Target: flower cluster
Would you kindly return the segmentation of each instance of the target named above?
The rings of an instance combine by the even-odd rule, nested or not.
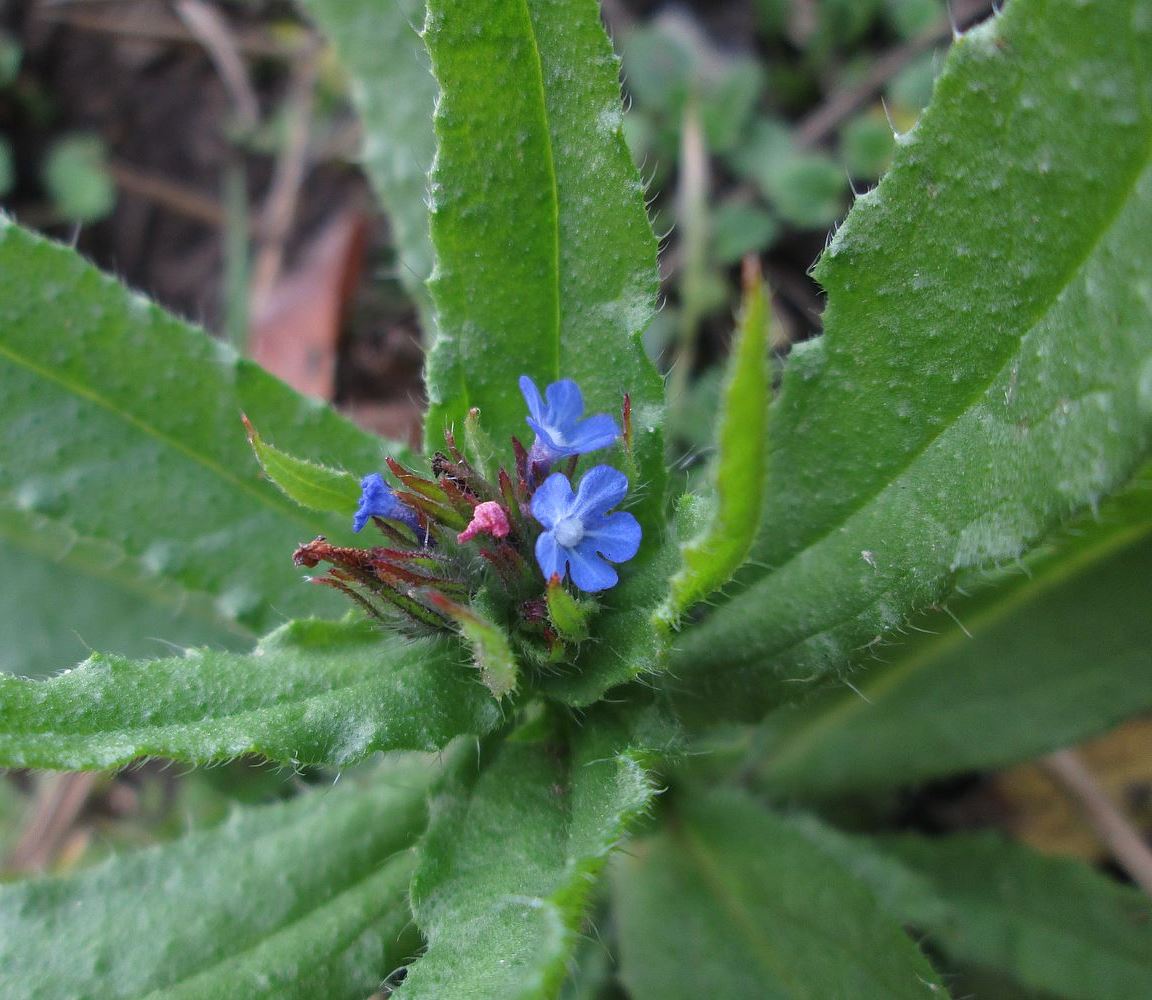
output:
[[[485,606],[502,606],[513,632],[543,644],[543,657],[553,659],[565,640],[573,641],[551,614],[566,582],[580,592],[595,594],[618,584],[617,565],[634,557],[641,543],[642,530],[634,515],[617,509],[628,492],[628,477],[609,465],[596,465],[577,478],[579,456],[611,447],[630,435],[628,397],[624,397],[624,431],[608,413],[584,417],[584,401],[577,383],[566,379],[549,384],[543,394],[527,375],[518,380],[528,411],[526,421],[535,436],[528,450],[513,437],[514,465],[485,475],[458,449],[453,431],[446,432],[446,451],[432,456],[430,478],[387,458],[395,485],[390,485],[379,472],[364,476],[352,528],[358,533],[373,524],[385,543],[364,549],[335,546],[322,537],[296,549],[297,565],[331,564],[328,574],[314,581],[341,590],[377,618],[451,628],[473,614],[469,604],[483,591]],[[469,412],[467,430],[479,433],[479,412]]]

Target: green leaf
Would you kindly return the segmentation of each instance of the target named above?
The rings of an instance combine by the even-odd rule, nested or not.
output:
[[[0,507],[0,540],[14,569],[0,575],[0,662],[0,671],[29,676],[49,672],[79,662],[94,649],[113,649],[126,656],[141,657],[161,655],[174,643],[180,647],[200,643],[232,649],[249,648],[256,635],[239,622],[223,620],[208,597],[190,594],[176,583],[146,575],[125,564],[122,550],[113,545],[80,538],[56,521]]]
[[[309,509],[351,517],[358,507],[361,494],[360,479],[350,473],[294,457],[266,442],[244,416],[249,442],[266,475],[287,496],[298,504]]]
[[[872,113],[856,117],[845,126],[840,136],[841,154],[847,169],[852,176],[872,180],[879,178],[889,164],[895,145],[892,129],[883,116]]]
[[[98,134],[74,134],[60,139],[48,150],[43,169],[43,182],[56,210],[66,218],[80,222],[91,222],[102,218],[110,213],[115,204],[116,188],[107,171],[107,148]]]
[[[73,546],[101,551],[100,575],[149,604],[155,594],[162,610],[148,634],[164,637],[169,605],[185,604],[207,623],[200,642],[230,631],[252,637],[288,616],[340,609],[338,598],[304,586],[290,556],[296,544],[319,533],[351,537],[347,519],[307,514],[265,480],[244,441],[241,410],[293,455],[368,472],[380,466],[382,443],[313,401],[305,400],[230,350],[95,271],[70,250],[30,234],[0,217],[0,486],[0,524],[6,537],[34,527],[36,535],[16,547],[45,554],[71,573]],[[100,640],[119,652],[138,639],[140,616],[120,629],[112,621]],[[61,664],[30,656],[32,669],[56,668]],[[34,619],[35,605],[23,598],[21,614]],[[84,591],[96,595],[103,582]]]
[[[281,763],[343,765],[379,750],[436,750],[461,733],[486,733],[500,722],[499,710],[465,661],[459,645],[449,640],[406,640],[361,621],[298,621],[279,628],[247,655],[199,649],[171,659],[136,661],[98,653],[75,669],[40,682],[0,676],[0,766],[90,769],[118,767],[142,756],[154,755],[199,763],[256,752]]]
[[[221,998],[362,998],[375,989],[383,977],[410,954],[414,944],[405,897],[414,856],[406,850],[425,823],[425,799],[432,767],[389,770],[365,788],[348,784],[307,793],[288,803],[239,810],[219,828],[190,834],[173,843],[115,857],[95,869],[72,876],[0,886],[0,995],[29,998]]]
[[[749,253],[758,253],[767,249],[775,240],[779,230],[779,224],[773,215],[750,198],[732,197],[722,202],[716,207],[712,217],[712,252],[717,263],[725,265],[734,264]]]
[[[950,601],[949,609],[914,621],[916,639],[898,650],[877,649],[882,662],[854,681],[854,689],[834,690],[770,715],[757,741],[758,775],[771,790],[805,798],[868,792],[963,771],[1000,767],[1084,740],[1152,706],[1152,673],[1148,668],[1152,629],[1152,472],[1146,472],[1133,488],[1103,507],[1099,516],[1069,530],[1067,540],[974,597]]]
[[[1005,12],[955,43],[929,109],[916,129],[902,138],[891,170],[875,190],[860,198],[817,268],[828,294],[824,338],[794,351],[770,423],[769,493],[747,591],[686,637],[676,671],[697,673],[692,697],[714,717],[731,712],[747,717],[803,691],[798,679],[816,679],[852,659],[875,638],[941,598],[956,572],[1012,561],[1060,522],[1126,481],[1149,445],[1152,420],[1152,322],[1149,310],[1147,233],[1152,222],[1152,63],[1146,57],[1152,26],[1149,0],[1090,5],[1051,5],[1038,0],[1017,0]]]
[[[587,720],[570,747],[559,741],[531,741],[525,734],[498,747],[471,784],[437,802],[412,888],[412,906],[428,942],[428,952],[415,963],[397,996],[406,1000],[452,996],[499,1000],[554,996],[561,984],[589,894],[609,852],[650,801],[654,790],[636,755],[622,746],[616,728]]]
[[[433,330],[430,298],[425,284],[433,269],[427,205],[427,176],[435,151],[432,118],[438,91],[428,65],[427,54],[418,34],[424,20],[424,0],[299,0],[332,44],[350,80],[350,93],[365,128],[361,158],[371,184],[387,212],[399,261],[398,274],[420,309],[423,325],[429,337]]]
[[[518,668],[506,630],[485,614],[489,602],[482,593],[469,607],[459,604],[433,591],[426,596],[442,612],[455,622],[471,650],[473,663],[483,683],[495,698],[500,699],[516,691]]]
[[[1009,971],[1019,982],[1076,1000],[1143,1000],[1152,981],[1152,904],[1140,891],[1119,884],[1076,861],[1044,857],[988,834],[928,840],[912,837],[881,841],[882,847],[931,883],[950,909],[947,921],[922,927],[949,957]],[[903,916],[907,922],[920,926],[915,910]]]
[[[427,379],[431,406],[426,428],[428,446],[435,449],[446,426],[462,426],[469,407],[479,407],[485,429],[502,448],[510,435],[527,436],[526,409],[516,387],[519,375],[528,374],[542,384],[568,377],[580,383],[589,412],[619,413],[624,393],[631,394],[634,443],[641,481],[633,483],[634,511],[647,529],[662,521],[664,475],[662,442],[663,384],[644,354],[640,334],[653,311],[657,284],[655,240],[645,212],[643,188],[623,139],[618,69],[594,0],[558,4],[537,0],[431,0],[425,36],[441,91],[436,117],[438,152],[433,172],[431,230],[438,263],[430,285],[437,311],[438,336],[428,360]],[[617,461],[610,452],[596,460]]]
[[[554,576],[547,584],[546,599],[549,621],[562,641],[580,644],[589,637],[588,621],[598,611],[598,603],[593,599],[578,599],[560,580],[558,576]]]
[[[1074,1000],[1141,1000],[1152,977],[1152,905],[1142,893],[1097,873],[1078,861],[1045,857],[989,833],[928,839],[915,836],[886,837],[873,840],[845,835],[811,821],[802,822],[804,833],[870,885],[886,912],[930,936],[927,940],[954,962],[1003,971],[1022,984]]]
[[[769,320],[759,268],[745,274],[742,314],[728,364],[729,371],[719,410],[715,470],[715,506],[705,530],[681,547],[683,566],[670,582],[670,596],[654,618],[659,625],[676,627],[682,614],[726,584],[748,556],[759,523],[764,492],[767,411],[771,388],[767,358]]]
[[[831,158],[825,154],[795,152],[770,169],[763,171],[760,178],[761,187],[770,204],[783,220],[803,229],[825,229],[843,214],[849,182],[843,168]]]
[[[666,833],[631,845],[613,866],[623,979],[633,1000],[672,1000],[704,997],[731,998],[907,997],[922,1000],[944,990],[928,962],[894,922],[886,920],[866,887],[828,855],[745,795],[728,790],[684,799]]]

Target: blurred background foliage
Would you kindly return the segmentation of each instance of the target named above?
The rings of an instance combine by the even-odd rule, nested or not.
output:
[[[0,0],[0,204],[19,221],[63,240],[169,309],[232,341],[302,392],[332,401],[364,426],[393,438],[417,441],[422,404],[422,308],[409,294],[417,268],[394,245],[388,220],[375,207],[361,163],[360,129],[346,79],[331,48],[290,1],[268,0]],[[929,100],[937,67],[953,33],[985,17],[992,4],[978,0],[778,0],[604,0],[603,13],[622,59],[627,138],[649,189],[651,216],[662,241],[662,307],[645,335],[650,356],[669,375],[671,458],[687,486],[706,467],[723,359],[732,333],[742,257],[757,254],[772,294],[774,353],[819,333],[822,298],[808,271],[855,196],[877,182],[899,140]],[[322,770],[294,773],[245,760],[184,774],[152,762],[115,776],[11,773],[0,782],[0,865],[6,873],[68,867],[223,818],[232,802],[268,801],[336,776]],[[877,805],[897,828],[934,831],[994,826],[1050,852],[1101,860],[1101,850],[1038,767],[1030,765],[999,774],[974,774],[925,785]],[[1088,748],[1099,778],[1145,829],[1152,828],[1152,767],[1147,754],[1147,723],[1138,719]],[[101,643],[99,621],[73,630],[48,617],[42,628],[27,624],[18,658],[0,646],[0,669],[51,671],[72,665]],[[130,652],[163,654],[171,642],[208,642],[176,618]],[[385,154],[426,168],[416,143],[394,135]],[[2,585],[16,607],[22,583],[14,576]],[[65,580],[35,583],[67,597]]]

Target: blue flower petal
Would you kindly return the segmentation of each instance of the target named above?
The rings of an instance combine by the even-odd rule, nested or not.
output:
[[[574,430],[567,446],[577,453],[585,453],[611,446],[621,435],[614,419],[609,414],[598,414],[580,422]]]
[[[528,375],[522,375],[519,380],[519,386],[532,417],[538,422],[546,422],[544,401],[534,381]]]
[[[567,561],[567,552],[559,546],[551,532],[545,532],[538,537],[535,548],[535,553],[538,564],[546,580],[550,580],[553,575],[558,575],[562,580],[565,574]]]
[[[612,417],[607,414],[598,414],[583,420],[584,401],[577,383],[569,379],[563,379],[547,385],[543,399],[535,382],[525,374],[518,381],[529,411],[527,422],[537,436],[532,448],[533,461],[548,466],[560,458],[598,450],[612,445],[621,434]]]
[[[531,510],[534,517],[547,529],[552,529],[558,521],[569,513],[574,500],[574,495],[568,479],[562,473],[553,473],[535,491],[531,500]]]
[[[419,520],[415,512],[397,499],[392,489],[377,472],[363,477],[361,481],[362,492],[358,508],[353,517],[353,531],[360,532],[372,517],[379,517],[399,521],[415,529],[419,528]]]
[[[569,379],[562,379],[547,386],[545,393],[547,404],[547,423],[558,428],[574,427],[583,416],[584,402],[580,389],[574,381]]]
[[[550,456],[561,457],[572,453],[563,441],[553,436],[553,428],[530,417],[525,420],[537,436],[538,441],[542,442]]]
[[[587,592],[598,592],[614,586],[618,581],[618,574],[612,566],[596,555],[592,543],[587,539],[573,549],[565,550],[573,583],[580,589]]]
[[[622,501],[627,493],[628,481],[625,475],[611,466],[600,465],[592,468],[585,473],[580,482],[574,503],[569,512],[573,516],[579,517],[586,522],[595,515],[602,515]]]
[[[610,561],[619,563],[633,558],[638,550],[642,536],[642,530],[635,517],[627,512],[614,512],[600,520],[589,523],[586,527],[585,539],[595,551]]]

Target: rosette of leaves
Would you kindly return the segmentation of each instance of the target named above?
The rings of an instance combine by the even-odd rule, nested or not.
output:
[[[436,331],[427,366],[429,452],[476,409],[494,442],[522,431],[517,376],[577,380],[593,413],[631,399],[632,447],[609,456],[629,478],[643,542],[554,671],[520,662],[516,692],[498,700],[476,670],[467,635],[392,632],[300,583],[290,552],[316,534],[349,545],[360,476],[388,455],[411,470],[426,460],[357,430],[55,246],[5,221],[0,229],[0,519],[6,544],[4,665],[24,673],[73,667],[48,678],[0,677],[0,762],[15,767],[100,770],[152,756],[199,765],[253,752],[288,766],[345,767],[385,752],[344,781],[78,873],[0,886],[0,993],[13,996],[538,997],[940,997],[964,975],[1009,995],[1145,997],[1152,972],[1152,922],[1141,894],[1081,865],[1043,858],[992,838],[849,835],[830,824],[844,798],[1031,757],[1147,709],[1149,506],[1144,463],[1152,433],[1152,311],[1147,233],[1152,222],[1152,5],[1146,0],[1086,4],[1021,0],[953,44],[928,108],[876,189],[858,200],[815,272],[829,294],[823,337],[795,349],[769,407],[763,290],[750,268],[738,335],[720,397],[711,478],[701,495],[680,496],[664,468],[662,383],[638,342],[656,302],[655,243],[621,132],[618,67],[592,1],[430,0],[421,37],[400,5],[310,0],[361,91],[370,151],[430,139],[387,134],[386,95],[428,95],[420,53],[425,45],[440,98],[411,116],[436,142],[427,204]],[[260,470],[238,425],[241,410],[275,445]],[[412,180],[376,156],[373,176],[387,204]],[[178,638],[178,654],[147,658],[140,636]],[[77,666],[70,625],[104,649]],[[867,689],[879,719],[842,691],[847,679]],[[944,601],[974,637],[940,629]],[[904,641],[906,626],[945,633]],[[465,457],[484,469],[479,437]]]

